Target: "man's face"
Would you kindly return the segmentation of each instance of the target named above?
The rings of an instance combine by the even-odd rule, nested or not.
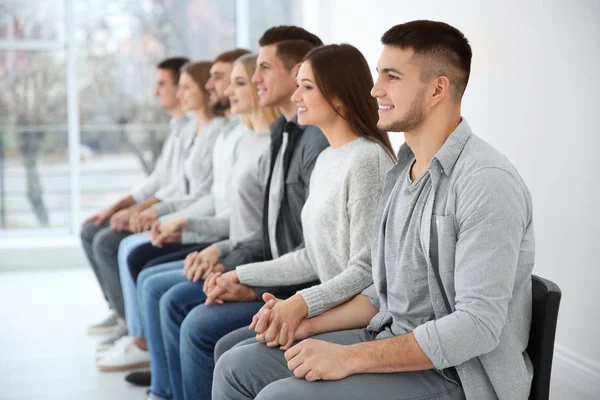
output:
[[[260,48],[257,60],[257,67],[251,81],[256,84],[259,94],[261,107],[275,107],[283,105],[290,102],[290,99],[296,88],[296,83],[295,79],[296,67],[289,71],[286,69],[282,61],[277,57],[276,52],[277,48],[276,45],[268,45]]]
[[[378,64],[378,76],[370,95],[377,98],[379,105],[379,117],[378,128],[385,131],[406,132],[418,128],[426,118],[426,111],[425,96],[427,84],[420,81],[421,69],[413,60],[414,53],[412,49],[405,50],[392,46],[385,46],[381,54]]]
[[[162,108],[168,111],[175,109],[179,106],[179,102],[177,95],[178,86],[174,79],[172,71],[165,69],[158,69],[155,94],[159,99],[159,103]]]
[[[229,108],[229,100],[225,93],[225,90],[229,84],[230,80],[230,76],[232,69],[232,64],[225,62],[215,62],[210,69],[210,77],[205,86],[210,95],[209,102],[210,107],[214,109],[225,110]]]

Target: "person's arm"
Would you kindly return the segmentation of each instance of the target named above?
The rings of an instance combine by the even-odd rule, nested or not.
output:
[[[428,322],[416,328],[414,334],[416,340],[438,370],[454,366],[496,349],[505,325],[513,288],[524,235],[531,221],[531,212],[528,193],[519,181],[508,172],[497,168],[487,168],[474,173],[469,179],[456,189],[456,218],[458,227],[455,255],[454,283],[456,305],[453,313],[438,320]]]
[[[500,169],[488,168],[476,172],[457,189],[457,205],[456,216],[458,227],[455,257],[455,311],[445,317],[420,325],[411,333],[393,338],[362,343],[349,346],[341,346],[318,341],[305,341],[285,352],[288,364],[295,375],[309,380],[335,378],[340,379],[351,374],[412,371],[432,368],[443,369],[458,365],[493,350],[499,342],[505,323],[524,234],[531,222],[531,211],[527,191],[516,178],[508,172]],[[317,357],[306,357],[307,353],[319,353]],[[307,373],[312,367],[316,372]]]
[[[215,242],[215,241],[229,236],[229,213],[223,213],[223,214],[210,217],[196,218],[188,218],[185,226],[182,231],[182,243],[194,243]]]
[[[116,213],[122,210],[126,209],[135,205],[135,201],[132,196],[126,196],[115,203],[109,207],[97,213],[92,215],[85,220],[83,224],[94,222],[97,226],[101,225],[112,217]]]
[[[378,311],[366,295],[360,294],[348,301],[317,316],[303,320],[299,328],[306,332],[301,336],[306,337],[329,332],[344,330],[357,329],[366,327]]]
[[[380,192],[379,184],[375,181],[372,193],[357,199],[347,205],[349,220],[350,254],[346,269],[333,278],[319,285],[308,288],[299,292],[308,306],[308,318],[312,317],[348,300],[369,286],[373,281],[371,266],[371,247],[372,225],[378,205]]]
[[[158,202],[164,202],[173,201],[179,198],[181,198],[186,195],[185,186],[185,177],[182,171],[173,182],[164,186],[158,187],[156,191],[153,195],[154,198],[158,199]]]
[[[120,210],[125,209],[132,206],[136,204],[136,203],[133,197],[129,195],[121,199],[115,203],[109,208],[110,210],[113,214]]]
[[[151,196],[151,197],[139,203],[137,203],[135,207],[138,212],[145,210],[160,202],[160,199],[157,198],[153,196]]]
[[[323,380],[338,380],[354,374],[363,373],[382,373],[423,370],[432,368],[433,364],[417,343],[412,333],[393,338],[370,341],[346,346],[313,339],[304,340],[287,350],[285,356],[289,368],[297,378],[302,378],[308,381]],[[378,304],[374,286],[370,286],[363,294],[357,296],[352,300],[315,317],[303,320],[295,333],[296,339],[303,339],[317,334],[335,331],[364,328],[378,312],[374,304]]]
[[[195,142],[186,162],[187,166],[186,170],[188,175],[182,174],[180,178],[180,182],[174,182],[175,187],[171,189],[176,191],[189,186],[188,192],[179,197],[169,198],[163,198],[162,202],[154,206],[160,216],[184,209],[199,199],[205,196],[211,195],[211,189],[213,182],[213,148],[218,132],[206,131],[200,135],[210,135],[205,138],[199,137],[195,138]],[[193,174],[189,175],[191,169]]]
[[[163,215],[159,217],[159,222],[164,223],[178,219],[199,218],[213,216],[215,213],[214,198],[212,193],[208,195],[200,198],[185,208],[172,213]]]
[[[173,142],[174,140],[173,133],[170,133],[165,142],[161,151],[161,153],[151,174],[144,179],[141,183],[132,189],[131,194],[136,203],[141,203],[146,199],[156,194],[156,192],[160,189],[162,180],[166,170],[168,167],[168,160],[172,153]]]
[[[268,261],[243,265],[236,268],[237,279],[243,284],[250,286],[287,286],[312,281],[318,279],[311,260],[306,249],[304,248],[286,254],[276,259]]]

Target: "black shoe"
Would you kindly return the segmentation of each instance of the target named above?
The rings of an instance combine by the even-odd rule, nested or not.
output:
[[[130,383],[137,386],[150,386],[151,382],[151,371],[136,371],[129,374],[125,376],[125,380]]]

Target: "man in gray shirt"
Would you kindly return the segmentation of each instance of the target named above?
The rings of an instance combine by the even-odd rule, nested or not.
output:
[[[180,175],[184,157],[180,156],[191,146],[195,132],[196,121],[183,113],[178,99],[176,95],[181,67],[190,61],[186,58],[178,57],[164,60],[157,65],[157,73],[156,94],[160,102],[160,106],[172,116],[170,123],[171,131],[164,144],[161,155],[153,172],[131,191],[130,195],[121,199],[106,209],[89,217],[83,224],[81,231],[82,244],[86,255],[102,289],[104,296],[116,313],[122,308],[122,302],[114,301],[111,295],[110,284],[103,279],[100,265],[97,260],[98,250],[94,244],[103,238],[105,242],[110,243],[117,247],[121,240],[130,235],[129,222],[132,216],[150,207],[158,202],[158,198],[169,198],[175,194],[169,184]],[[116,319],[116,314],[105,321],[89,329],[90,333],[99,333],[106,329],[113,329]]]
[[[374,284],[350,301],[314,318],[304,320],[294,335],[297,340],[320,334],[299,343],[285,352],[257,343],[244,342],[225,353],[218,361],[215,369],[212,399],[280,399],[362,399],[369,397],[403,399],[528,399],[533,371],[526,350],[531,319],[531,273],[534,261],[534,241],[531,197],[517,171],[503,155],[475,135],[461,115],[461,100],[470,74],[471,48],[463,34],[447,24],[430,21],[415,21],[393,27],[381,37],[384,47],[378,66],[378,78],[372,91],[380,106],[379,128],[404,132],[406,141],[398,155],[398,163],[388,174],[376,218],[372,258]],[[257,324],[270,324],[267,310],[274,302],[270,301]]]

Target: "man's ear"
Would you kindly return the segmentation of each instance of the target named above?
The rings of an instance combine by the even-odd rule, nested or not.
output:
[[[447,76],[441,76],[437,78],[432,82],[431,93],[431,100],[432,106],[438,103],[443,99],[451,95],[450,90],[451,92],[451,84]]]
[[[302,64],[302,62],[300,62],[293,66],[292,71],[291,71],[294,77],[296,77],[299,71],[299,69]]]

